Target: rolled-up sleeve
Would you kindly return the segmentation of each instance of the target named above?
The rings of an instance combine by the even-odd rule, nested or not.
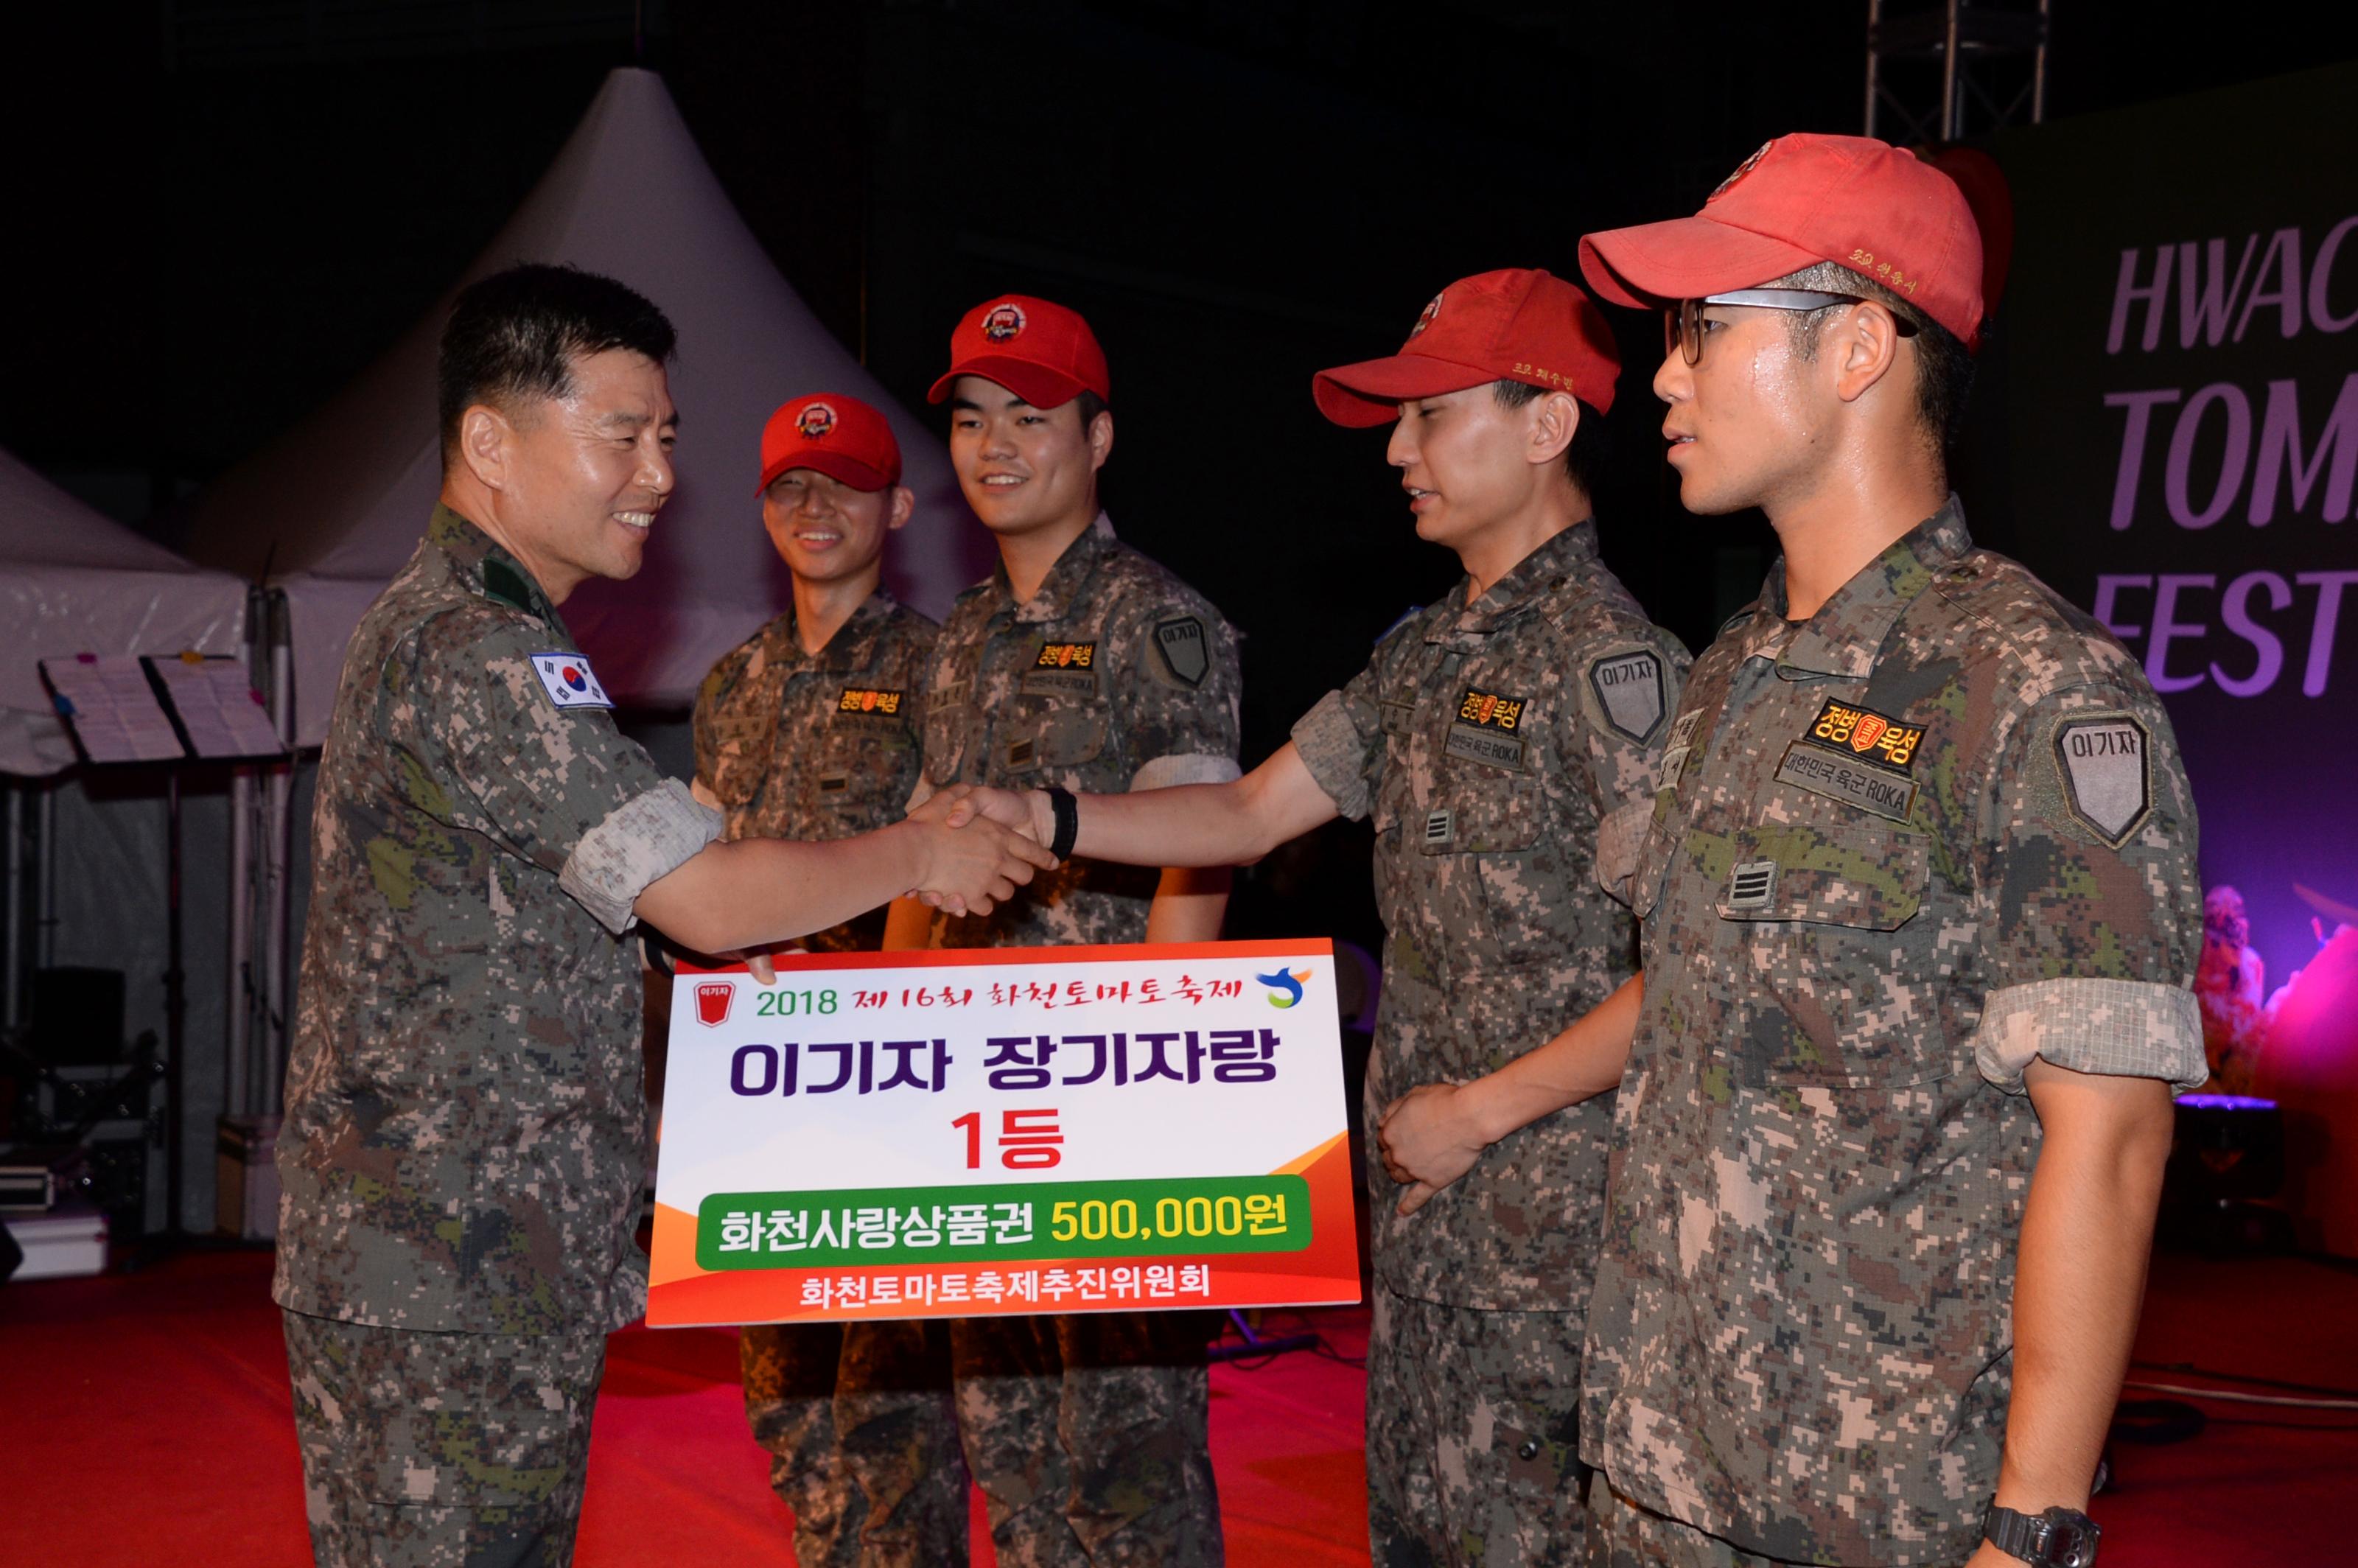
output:
[[[559,873],[559,886],[614,933],[621,934],[633,922],[633,906],[645,889],[687,861],[722,835],[722,816],[696,801],[687,787],[675,779],[664,779],[655,788],[625,803],[583,836]]]
[[[1980,956],[1989,986],[1974,1044],[1977,1068],[2007,1093],[2024,1092],[2023,1073],[2035,1056],[2077,1072],[2158,1078],[2181,1088],[2198,1087],[2209,1073],[2190,982],[2201,938],[2195,810],[2169,719],[2149,690],[2128,685],[2083,685],[2048,695],[2032,703],[2004,746],[1994,777],[1979,859],[1976,906]]]
[[[1368,816],[1385,756],[1379,695],[1381,676],[1373,663],[1340,690],[1330,691],[1294,724],[1290,736],[1309,773],[1334,803],[1338,815],[1356,822]]]

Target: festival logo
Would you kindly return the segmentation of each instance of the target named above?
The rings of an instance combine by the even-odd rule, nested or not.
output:
[[[806,440],[817,441],[827,436],[837,425],[837,415],[831,406],[822,402],[815,402],[806,406],[796,418],[796,429]]]
[[[707,1027],[719,1027],[729,1019],[736,989],[732,983],[726,981],[698,982],[695,988],[698,1021]]]
[[[1027,325],[1025,313],[1014,303],[1001,303],[989,311],[982,319],[981,330],[985,337],[994,342],[1004,342],[1017,337]]]
[[[1423,309],[1412,330],[1410,336],[1412,340],[1422,334],[1434,320],[1441,307],[1446,291],[1442,295],[1436,295]]]
[[[1772,141],[1764,144],[1751,155],[1712,191],[1706,199],[1706,205],[1718,200],[1744,179],[1761,161],[1774,145]]]
[[[1290,972],[1282,969],[1274,974],[1254,976],[1258,981],[1271,988],[1271,994],[1266,999],[1271,1006],[1282,1010],[1292,1009],[1303,999],[1304,983],[1312,978],[1313,971],[1309,969]]]

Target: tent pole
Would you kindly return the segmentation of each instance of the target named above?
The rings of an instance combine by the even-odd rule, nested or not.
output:
[[[57,858],[56,853],[56,784],[52,781],[42,785],[36,816],[39,860],[38,900],[39,912],[37,932],[37,970],[55,966]]]
[[[289,957],[292,786],[295,760],[294,677],[290,610],[284,589],[272,589],[268,618],[269,709],[286,755],[268,771],[265,905],[265,1047],[259,1063],[264,1076],[254,1098],[265,1115],[279,1110],[291,1028]]]
[[[167,790],[168,874],[168,966],[164,976],[167,1031],[165,1069],[167,1196],[163,1235],[173,1238],[183,1234],[184,1075],[186,1017],[185,975],[183,966],[182,833],[180,768],[168,765],[165,770]]]
[[[251,816],[254,799],[252,769],[239,764],[232,769],[230,807],[229,898],[226,969],[226,1033],[222,1104],[227,1114],[249,1114],[246,1061],[250,1036],[250,955],[252,937],[252,849]]]
[[[13,782],[6,786],[5,826],[5,1001],[0,1001],[0,1028],[13,1028],[22,1021],[23,965],[25,946],[25,879],[23,791]]]

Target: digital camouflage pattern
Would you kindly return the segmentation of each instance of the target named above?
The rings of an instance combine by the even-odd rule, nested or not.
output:
[[[718,661],[698,690],[693,726],[698,780],[719,801],[728,837],[826,841],[868,832],[900,821],[921,773],[925,683],[936,630],[932,622],[880,589],[860,605],[816,655],[803,650],[791,609]],[[799,939],[799,946],[815,952],[873,950],[882,939],[881,912]]]
[[[927,697],[924,795],[956,783],[1108,793],[1238,778],[1240,687],[1234,633],[1210,603],[1161,567],[1115,539],[1102,516],[1059,557],[1030,600],[1015,600],[1003,568],[960,597],[940,632]],[[1217,1498],[1207,1451],[1206,1319],[1195,1314],[1088,1314],[1065,1317],[962,1319],[951,1325],[958,1410],[968,1463],[987,1500],[998,1560],[1008,1568],[1211,1567],[1223,1560]],[[945,948],[1141,942],[1159,871],[1077,859],[1043,874],[987,918],[936,916],[931,940]]]
[[[1670,743],[1636,880],[1648,989],[1618,1103],[1605,1245],[1588,1321],[1584,1453],[1630,1501],[1759,1554],[1811,1563],[1946,1563],[1970,1555],[1996,1479],[2010,1380],[2016,1243],[2040,1132],[2019,1077],[2033,1052],[2066,1068],[2199,1083],[2206,1072],[2190,980],[2201,935],[2194,812],[2168,719],[2130,654],[2015,563],[1973,546],[1954,500],[1854,578],[1803,626],[1785,620],[1782,567],[1695,666]]]
[[[795,1558],[806,1568],[852,1568],[856,1564],[942,1568],[966,1561],[968,1527],[963,1465],[939,1463],[957,1446],[944,1333],[928,1354],[925,1325],[885,1323],[747,1325],[739,1332],[743,1397],[754,1439],[772,1454],[771,1484],[795,1514]],[[881,589],[863,602],[815,655],[803,649],[791,609],[718,661],[699,689],[693,725],[698,782],[721,804],[728,837],[832,841],[898,822],[920,773],[924,681],[936,628]],[[882,911],[801,938],[798,946],[820,953],[874,949],[882,938]],[[861,1474],[900,1506],[871,1514]]]
[[[1374,819],[1376,893],[1386,933],[1381,1003],[1362,1108],[1370,1140],[1384,1107],[1417,1086],[1481,1077],[1556,1036],[1637,971],[1634,919],[1608,888],[1623,888],[1688,658],[1676,639],[1654,624],[1599,558],[1593,524],[1558,533],[1468,605],[1471,579],[1389,634],[1364,672],[1315,706],[1293,730],[1303,761],[1345,816]],[[1404,1298],[1499,1310],[1577,1312],[1585,1305],[1595,1248],[1612,1109],[1609,1095],[1543,1118],[1491,1146],[1466,1174],[1405,1219],[1395,1213],[1401,1192],[1377,1163],[1368,1173],[1376,1277]]]
[[[1814,1568],[1807,1565],[1747,1552],[1683,1523],[1643,1509],[1615,1494],[1600,1474],[1592,1480],[1588,1499],[1591,1524],[1583,1556],[1575,1560],[1585,1568]]]
[[[958,782],[1020,790],[1056,785],[1079,793],[1109,793],[1235,779],[1239,739],[1240,681],[1234,633],[1211,603],[1160,566],[1114,538],[1102,518],[1065,551],[1029,601],[1016,602],[1003,568],[960,595],[940,633],[927,691],[924,773],[918,796]],[[936,916],[933,945],[951,948],[1141,941],[1159,871],[1075,858],[1055,872],[1044,872],[987,917]]]
[[[1379,1288],[1374,1294],[1372,1333],[1391,1346],[1390,1355],[1369,1360],[1368,1401],[1387,1418],[1368,1424],[1367,1451],[1372,1559],[1377,1568],[1512,1568],[1577,1562],[1584,1536],[1585,1468],[1578,1460],[1579,1321],[1577,1314],[1494,1311],[1409,1300]]]
[[[593,1408],[607,1346],[602,1326],[517,1336],[380,1328],[291,1313],[283,1314],[310,1535],[319,1568],[544,1568],[570,1562],[581,1505]]]
[[[350,645],[318,774],[310,899],[277,1164],[284,1188],[274,1295],[289,1311],[384,1327],[516,1336],[615,1329],[644,1312],[646,1268],[633,1236],[646,1173],[639,951],[623,938],[637,894],[716,838],[721,825],[595,707],[559,708],[530,662],[535,654],[579,657],[565,624],[522,566],[463,518],[439,506],[417,553],[363,615]]]

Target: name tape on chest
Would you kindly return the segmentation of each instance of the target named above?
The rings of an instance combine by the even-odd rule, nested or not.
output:
[[[2119,849],[2144,821],[2151,807],[2150,736],[2141,720],[2125,712],[2075,714],[2057,723],[2052,749],[2066,804],[2072,816],[2111,848]]]
[[[1845,747],[1865,761],[1901,773],[1910,773],[1913,758],[1926,733],[1921,727],[1907,725],[1873,710],[1829,700],[1824,704],[1804,737],[1837,749]]]
[[[1777,781],[1847,804],[1896,822],[1909,821],[1919,786],[1912,779],[1896,775],[1882,768],[1865,765],[1852,753],[1799,740],[1789,745],[1775,774]]]
[[[1524,698],[1486,692],[1469,687],[1462,696],[1455,721],[1480,729],[1491,729],[1511,734],[1520,728],[1527,704]]]
[[[554,706],[559,709],[588,708],[611,708],[614,705],[591,670],[589,661],[578,653],[556,652],[529,654],[530,664]]]
[[[1528,699],[1468,687],[1464,691],[1444,743],[1446,756],[1509,771],[1523,771],[1526,742],[1520,732],[1527,716]]]
[[[1097,643],[1092,642],[1044,643],[1036,656],[1033,667],[1038,669],[1066,668],[1087,670],[1094,666]]]
[[[1197,617],[1186,616],[1164,620],[1154,625],[1152,638],[1169,673],[1178,681],[1191,689],[1199,687],[1210,669],[1208,645],[1204,624]]]
[[[840,714],[855,714],[893,717],[900,713],[904,702],[904,693],[898,690],[847,687],[840,692],[837,711]]]
[[[1658,654],[1647,649],[1595,659],[1588,667],[1587,681],[1609,728],[1635,742],[1645,743],[1663,719],[1666,704],[1663,663]]]
[[[1021,694],[1067,697],[1093,695],[1097,689],[1096,661],[1098,643],[1090,642],[1044,643],[1030,668],[1024,670],[1017,688]]]

